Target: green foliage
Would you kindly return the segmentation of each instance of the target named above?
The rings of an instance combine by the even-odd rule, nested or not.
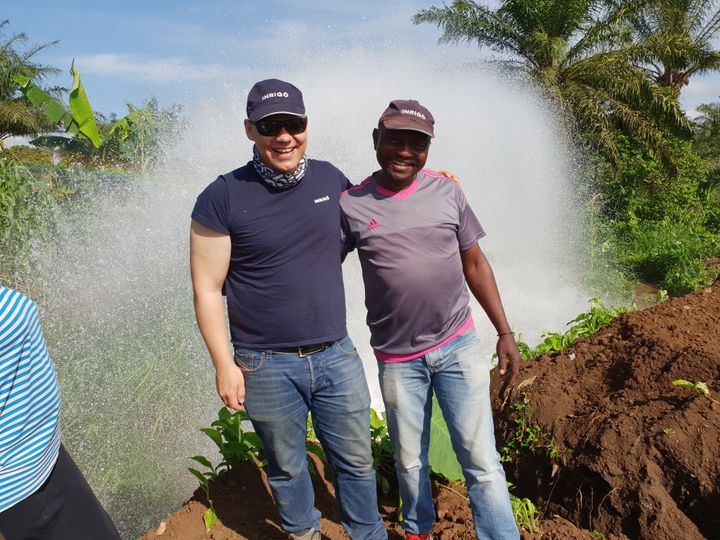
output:
[[[370,422],[371,448],[373,459],[373,463],[376,474],[376,481],[381,492],[386,495],[389,493],[392,486],[397,484],[397,480],[395,471],[394,448],[389,437],[385,415],[378,414],[375,410],[371,408],[370,413],[371,417]]]
[[[541,530],[539,526],[539,512],[535,505],[527,498],[520,498],[510,493],[510,500],[514,517],[518,527],[532,534],[541,534]],[[508,483],[508,488],[512,489],[512,484]]]
[[[549,431],[543,429],[533,418],[530,401],[527,395],[523,393],[523,400],[516,402],[513,406],[517,413],[513,420],[515,427],[513,432],[506,442],[501,451],[501,462],[505,463],[512,462],[520,453],[543,454],[551,460],[562,464],[566,464],[571,454],[571,450],[561,448],[556,444],[554,428]]]
[[[453,481],[462,481],[464,478],[461,467],[456,458],[451,442],[449,431],[438,402],[436,396],[433,394],[432,403],[432,411],[430,437],[430,444],[428,454],[429,465],[432,472]]]
[[[601,169],[597,186],[599,194],[594,203],[590,254],[594,274],[607,274],[608,266],[615,265],[623,275],[651,283],[673,295],[683,294],[709,284],[716,274],[704,264],[707,259],[720,254],[720,238],[716,224],[720,215],[720,195],[715,202],[712,184],[708,176],[707,158],[697,156],[691,143],[674,139],[667,143],[672,147],[677,168],[673,176],[668,174],[650,152],[626,138],[622,138],[622,160],[618,170]],[[719,156],[720,150],[714,150]]]
[[[2,148],[2,139],[12,135],[32,135],[44,130],[52,128],[53,124],[44,114],[22,99],[15,77],[23,77],[38,83],[47,77],[59,71],[55,68],[37,63],[32,60],[37,53],[57,43],[53,42],[41,44],[28,49],[22,49],[22,44],[26,43],[28,39],[25,33],[6,34],[5,30],[9,23],[8,19],[0,22],[0,148]]]
[[[644,4],[641,10],[629,13],[628,19],[634,30],[635,43],[634,52],[637,59],[647,70],[658,85],[671,88],[678,93],[688,82],[692,75],[706,73],[720,69],[720,53],[714,47],[713,41],[720,30],[720,2],[716,0],[654,0]]]
[[[710,392],[705,382],[696,382],[694,383],[690,381],[682,379],[672,381],[672,385],[675,386],[692,389],[696,395],[701,395],[709,398]]]
[[[70,71],[73,78],[72,88],[69,99],[69,113],[58,100],[33,82],[27,77],[19,75],[14,76],[13,80],[17,83],[26,99],[50,118],[54,124],[62,124],[66,131],[74,135],[80,135],[91,141],[94,147],[99,148],[101,141],[93,112],[81,81],[79,74],[72,63]]]
[[[73,80],[69,100],[69,106],[74,120],[78,125],[78,131],[90,140],[96,148],[100,146],[101,140],[97,127],[94,114],[89,102],[86,92],[80,78],[80,74],[74,67],[74,60],[70,70]]]
[[[46,217],[55,202],[55,195],[52,185],[45,183],[42,178],[33,174],[26,168],[6,157],[0,157],[0,281],[9,285],[15,283],[14,275],[16,271],[29,263],[33,240],[42,235],[47,230]]]
[[[48,150],[40,148],[35,148],[28,146],[18,145],[6,148],[0,152],[0,159],[4,158],[26,166],[33,165],[47,167],[53,166],[52,155]]]
[[[674,174],[668,174],[656,157],[646,149],[623,136],[619,142],[621,155],[620,165],[615,172],[607,171],[603,185],[599,186],[603,195],[605,214],[610,219],[633,223],[640,221],[660,221],[668,219],[690,224],[702,223],[703,203],[701,197],[701,190],[705,178],[702,160],[694,153],[690,142],[669,137],[667,143],[671,150],[676,168]]]
[[[69,100],[69,111],[56,99],[26,77],[18,76],[13,77],[26,98],[43,112],[55,123],[62,124],[68,132],[78,137],[76,141],[69,141],[56,137],[41,137],[33,141],[36,145],[66,151],[65,160],[96,163],[96,154],[102,162],[121,163],[134,166],[143,172],[157,157],[164,139],[176,135],[182,124],[179,107],[175,106],[165,110],[160,107],[156,99],[150,99],[141,108],[128,104],[128,115],[113,123],[99,128],[78,72],[72,64],[71,69],[73,82]],[[88,140],[92,146],[84,143]],[[101,137],[101,131],[106,132]]]
[[[203,514],[203,522],[205,526],[205,530],[206,534],[210,531],[217,521],[218,517],[214,508],[211,504],[210,506]]]
[[[695,137],[693,141],[693,149],[702,161],[706,175],[705,181],[701,187],[705,206],[705,221],[704,225],[707,229],[715,234],[720,234],[720,102],[700,105],[697,110],[701,115],[695,119]]]
[[[619,261],[643,281],[653,283],[666,290],[672,295],[680,295],[710,284],[717,273],[705,265],[704,260],[720,253],[720,237],[709,232],[700,225],[692,226],[668,219],[660,222],[613,223],[615,236],[613,248]]]
[[[622,24],[628,15],[642,6],[644,2],[633,0],[606,2],[602,0],[501,0],[496,10],[471,0],[455,0],[450,6],[434,7],[419,11],[412,20],[416,23],[432,22],[443,28],[442,42],[476,42],[502,55],[507,65],[518,68],[537,82],[556,103],[559,109],[570,114],[576,127],[587,142],[616,164],[620,161],[617,134],[626,133],[653,150],[669,171],[674,167],[672,156],[665,139],[666,132],[685,133],[689,132],[689,123],[680,109],[677,97],[665,91],[652,81],[644,70],[633,63],[633,52],[629,45],[629,32]]]
[[[252,431],[248,432],[243,431],[241,424],[244,421],[249,421],[249,417],[245,411],[230,412],[227,408],[223,407],[218,411],[218,419],[211,422],[211,427],[200,429],[216,444],[223,460],[214,468],[208,460],[200,455],[192,458],[199,463],[209,468],[211,472],[211,478],[216,478],[219,473],[236,465],[250,461],[258,461],[264,447],[258,435]]]
[[[143,171],[155,163],[161,154],[163,143],[176,139],[183,124],[179,106],[173,106],[164,109],[160,107],[156,99],[152,98],[146,101],[141,108],[128,104],[128,113],[125,117],[110,125],[109,130],[100,149],[100,154],[104,160],[135,166]]]
[[[515,456],[523,451],[528,451],[533,452],[540,443],[542,433],[542,429],[532,417],[532,413],[529,406],[530,402],[528,396],[523,394],[523,400],[515,403],[513,407],[519,414],[514,420],[515,428],[511,437],[507,440],[505,445],[500,452],[501,456],[501,462],[512,462]]]
[[[588,337],[594,334],[603,326],[607,324],[622,314],[627,312],[628,308],[622,306],[611,308],[604,306],[598,298],[591,298],[589,311],[580,314],[574,319],[566,324],[571,326],[565,333],[555,332],[546,332],[542,334],[543,341],[534,348],[529,347],[525,342],[519,341],[518,345],[523,359],[532,359],[544,354],[549,354],[567,349],[577,338]]]

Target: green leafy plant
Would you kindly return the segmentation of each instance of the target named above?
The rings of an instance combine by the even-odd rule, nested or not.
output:
[[[516,402],[513,406],[518,413],[514,419],[515,429],[501,450],[501,462],[506,463],[512,462],[514,458],[522,452],[537,453],[543,453],[551,460],[565,465],[573,452],[569,449],[564,449],[558,446],[555,439],[555,429],[545,430],[534,420],[530,406],[530,401],[527,395],[523,394],[523,400]]]
[[[379,414],[371,407],[370,414],[370,424],[371,448],[373,459],[373,463],[376,474],[376,482],[381,492],[386,495],[389,493],[392,486],[397,484],[397,480],[395,471],[394,448],[389,437],[385,415]]]
[[[309,454],[315,455],[323,462],[327,462],[327,457],[316,435],[312,420],[312,415],[309,415],[307,422],[306,448]],[[310,459],[307,460],[308,467],[311,474],[316,474],[316,470],[314,465]]]
[[[206,533],[210,531],[217,521],[217,514],[210,496],[209,479],[216,473],[209,461],[205,460],[202,456],[195,456],[193,459],[204,465],[208,466],[212,469],[211,473],[203,473],[193,468],[188,468],[189,472],[191,473],[199,480],[200,484],[204,491],[208,502],[208,509],[203,514],[203,520]]]
[[[598,298],[593,298],[589,301],[590,305],[589,311],[580,314],[574,319],[567,323],[570,327],[565,333],[555,332],[546,332],[542,334],[543,340],[537,346],[533,348],[523,341],[517,341],[523,359],[532,359],[544,354],[559,352],[569,347],[576,339],[583,337],[588,337],[596,333],[602,327],[624,313],[629,312],[627,307],[605,307]]]
[[[695,395],[701,395],[706,397],[710,397],[710,391],[705,382],[696,382],[694,383],[690,381],[682,379],[677,379],[672,382],[672,386],[677,386],[683,388],[688,388],[694,391]]]
[[[81,81],[79,72],[75,70],[73,61],[70,71],[73,81],[69,101],[69,113],[60,102],[25,76],[19,75],[14,76],[13,80],[19,85],[23,94],[32,105],[40,109],[56,124],[62,124],[69,133],[86,137],[97,148],[102,143],[97,127],[96,121],[86,93]]]
[[[521,498],[514,496],[511,492],[510,497],[513,514],[518,527],[534,534],[540,534],[541,532],[538,521],[538,510],[534,504],[527,498]],[[511,483],[507,487],[512,488]]]
[[[245,411],[236,411],[231,413],[227,408],[223,407],[218,411],[218,419],[212,422],[211,427],[201,429],[217,446],[222,457],[222,461],[215,467],[209,459],[201,455],[193,456],[191,459],[209,470],[202,472],[194,468],[188,468],[189,472],[197,478],[206,495],[210,508],[203,514],[203,519],[207,532],[212,528],[217,520],[217,515],[210,494],[209,481],[215,479],[224,471],[236,465],[250,461],[257,462],[260,466],[259,458],[264,447],[258,435],[253,432],[244,432],[241,423],[250,419]]]

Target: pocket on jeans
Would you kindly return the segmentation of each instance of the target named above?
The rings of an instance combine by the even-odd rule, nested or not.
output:
[[[347,356],[353,356],[357,355],[357,351],[350,337],[345,337],[334,344],[338,349],[342,353]]]
[[[243,373],[252,373],[258,371],[262,366],[266,356],[264,352],[245,350],[236,350],[234,356],[234,360]]]

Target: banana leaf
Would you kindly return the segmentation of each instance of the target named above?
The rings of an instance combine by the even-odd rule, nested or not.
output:
[[[428,456],[430,468],[434,474],[438,474],[452,481],[464,481],[461,467],[455,456],[452,446],[447,425],[443,417],[439,404],[435,395],[433,395],[432,414],[431,420],[430,441]]]
[[[94,147],[98,148],[102,141],[98,131],[93,112],[90,106],[88,98],[80,79],[80,75],[74,68],[74,62],[71,68],[71,73],[74,78],[69,100],[70,113],[65,109],[60,102],[34,83],[28,77],[14,76],[13,80],[18,84],[22,93],[33,106],[37,107],[53,121],[64,126],[67,132],[76,135],[81,134],[92,142]]]
[[[73,61],[70,72],[73,77],[73,82],[69,100],[70,109],[75,121],[77,122],[79,131],[92,141],[93,145],[98,148],[102,141],[98,131],[94,115],[84,88],[81,81],[79,73],[75,70]]]

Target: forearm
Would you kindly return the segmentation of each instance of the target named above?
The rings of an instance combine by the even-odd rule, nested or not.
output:
[[[220,368],[234,364],[230,351],[230,346],[227,335],[224,303],[220,291],[203,291],[194,293],[195,313],[199,329],[207,347],[216,370]]]
[[[492,268],[483,254],[478,250],[478,254],[471,254],[468,258],[463,253],[463,267],[466,281],[471,292],[483,309],[496,330],[499,334],[511,331],[502,303]]]

